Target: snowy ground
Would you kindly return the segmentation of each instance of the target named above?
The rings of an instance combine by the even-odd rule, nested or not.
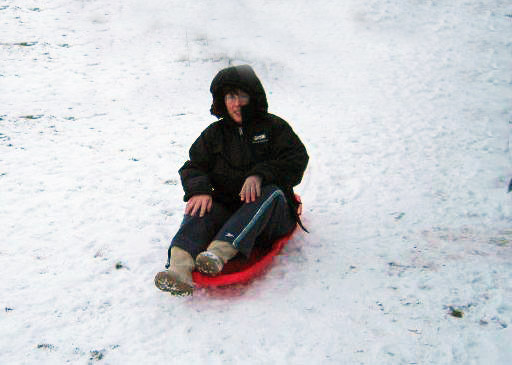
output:
[[[377,0],[315,1],[223,0],[219,1],[67,0],[42,1],[2,0],[0,6],[0,364],[110,363],[237,364],[508,364],[512,362],[512,195],[506,192],[512,173],[510,145],[512,114],[512,5],[507,1],[423,1]],[[305,203],[304,222],[312,233],[298,233],[262,280],[228,291],[200,291],[190,298],[175,298],[154,288],[153,275],[164,267],[169,239],[179,226],[184,206],[177,170],[187,157],[188,146],[211,121],[209,83],[217,71],[229,64],[251,63],[266,86],[271,111],[290,121],[308,148],[312,160],[299,190]]]

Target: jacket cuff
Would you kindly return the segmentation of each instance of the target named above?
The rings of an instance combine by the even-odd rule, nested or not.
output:
[[[273,176],[269,173],[263,169],[259,169],[258,166],[256,166],[248,172],[245,176],[244,178],[246,179],[250,176],[256,175],[261,177],[262,181],[262,186],[267,185],[273,182],[274,182]]]
[[[199,176],[192,179],[190,179],[184,188],[185,192],[184,201],[188,201],[192,196],[202,194],[209,194],[211,195],[214,189],[209,180],[209,179],[203,176]]]
[[[213,191],[213,188],[209,190],[199,191],[201,190],[186,193],[183,198],[184,202],[186,202],[192,197],[196,195],[201,195],[203,194],[208,195],[212,195]]]

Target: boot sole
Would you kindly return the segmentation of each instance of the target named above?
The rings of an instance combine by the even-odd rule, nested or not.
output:
[[[193,294],[193,287],[186,283],[181,281],[171,273],[165,272],[159,272],[155,277],[155,286],[160,290],[169,292],[173,295],[178,296],[188,296]]]
[[[206,275],[211,276],[215,276],[219,274],[222,270],[223,264],[219,258],[215,255],[211,253],[206,251],[206,252],[201,253],[197,256],[196,261],[196,269],[200,272]]]

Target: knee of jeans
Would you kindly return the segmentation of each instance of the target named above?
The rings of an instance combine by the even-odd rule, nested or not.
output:
[[[265,194],[271,194],[275,191],[277,190],[281,190],[278,185],[273,184],[269,184],[271,185],[265,185],[261,190],[262,195]]]
[[[279,191],[283,196],[284,194],[280,188],[277,185],[273,184],[269,184],[271,185],[267,185],[262,188],[262,197],[267,197],[274,193],[275,192]]]

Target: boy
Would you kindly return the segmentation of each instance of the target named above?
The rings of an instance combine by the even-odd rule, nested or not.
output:
[[[239,253],[248,257],[255,244],[268,244],[291,231],[297,223],[302,226],[297,214],[299,204],[294,197],[293,186],[300,183],[309,159],[306,149],[287,122],[267,112],[268,106],[265,92],[260,81],[250,66],[244,65],[223,69],[213,79],[210,90],[213,97],[211,113],[220,119],[205,129],[191,147],[190,158],[179,171],[187,202],[184,219],[169,248],[167,270],[156,274],[155,286],[174,295],[191,295],[193,291],[192,271],[196,269],[208,275],[220,274],[225,263]]]

